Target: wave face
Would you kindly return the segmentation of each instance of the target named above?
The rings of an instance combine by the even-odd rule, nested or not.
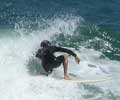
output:
[[[111,0],[107,1],[99,0],[94,1],[84,0],[75,1],[69,0],[51,0],[53,1],[45,0],[22,0],[18,1],[12,0],[0,0],[0,47],[1,45],[0,54],[0,100],[27,100],[25,99],[34,100],[49,100],[85,100],[89,99],[100,100],[120,100],[120,89],[119,85],[120,81],[120,72],[119,68],[120,64],[120,49],[119,42],[120,44],[119,33],[119,20],[120,16],[119,11],[119,1],[115,1]],[[62,66],[55,70],[54,70],[52,74],[47,77],[38,75],[40,70],[41,65],[39,65],[34,56],[39,47],[40,42],[45,39],[50,40],[54,45],[66,47],[73,50],[80,56],[81,60],[80,64],[78,66],[72,57],[69,58],[69,72],[81,77],[82,78],[88,78],[86,79],[95,78],[92,76],[102,76],[110,74],[112,75],[112,80],[100,83],[90,84],[83,84],[69,83],[57,78],[57,77],[63,77],[63,70]]]
[[[77,1],[69,0],[64,0],[66,1],[60,0],[51,0],[53,1],[45,0],[40,0],[42,1],[36,0],[30,0],[32,1],[27,0],[23,0],[19,1],[14,0],[8,1],[10,0],[1,0],[0,7],[0,29],[2,29],[0,35],[1,36],[3,36],[3,34],[7,34],[8,33],[2,31],[6,30],[6,28],[10,30],[11,28],[13,29],[16,25],[16,23],[21,23],[21,25],[19,26],[23,27],[23,25],[28,28],[30,29],[32,28],[36,29],[40,28],[38,24],[39,24],[40,19],[41,20],[44,22],[43,20],[54,19],[57,17],[61,17],[65,19],[64,17],[70,18],[68,17],[70,16],[81,17],[85,19],[85,26],[86,27],[82,28],[82,32],[78,30],[77,32],[81,32],[84,35],[88,37],[90,36],[91,37],[94,39],[95,36],[107,42],[112,47],[107,49],[109,50],[103,52],[105,55],[111,59],[116,60],[120,60],[120,49],[119,45],[120,41],[119,37],[120,29],[119,31],[120,24],[119,20],[120,16],[119,9],[120,11],[119,3],[120,5],[120,2],[116,0],[112,1],[114,0],[107,1],[101,0],[102,1],[97,0],[93,2],[94,1],[82,0]],[[95,45],[97,44],[92,43]],[[24,25],[27,24],[26,26]],[[99,7],[98,5],[99,3]]]

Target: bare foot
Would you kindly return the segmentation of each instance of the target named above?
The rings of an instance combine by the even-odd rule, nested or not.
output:
[[[65,75],[64,78],[66,80],[71,80],[69,76],[70,75]]]

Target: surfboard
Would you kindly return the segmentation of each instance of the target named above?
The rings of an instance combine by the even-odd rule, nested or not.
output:
[[[100,79],[88,80],[82,79],[78,79],[74,80],[76,79],[72,80],[73,79],[69,80],[64,80],[67,81],[77,83],[91,83],[102,82],[107,81],[113,79],[111,77],[107,77],[107,78]]]
[[[95,77],[95,80],[94,78],[90,79],[86,79],[82,78],[82,79],[77,77],[76,79],[74,75],[74,77],[75,78],[71,77],[71,80],[64,80],[67,82],[80,83],[94,83],[107,81],[112,80],[112,79],[111,75],[107,75],[109,76],[103,76]]]

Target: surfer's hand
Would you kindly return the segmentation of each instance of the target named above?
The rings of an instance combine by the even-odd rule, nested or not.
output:
[[[79,65],[80,59],[77,55],[75,58],[75,60]]]

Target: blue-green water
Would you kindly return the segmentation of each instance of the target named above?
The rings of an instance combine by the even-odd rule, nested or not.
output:
[[[109,52],[105,51],[103,51],[104,54],[111,59],[116,60],[120,60],[120,45],[119,47],[120,40],[119,36],[120,28],[120,8],[119,6],[120,2],[117,0],[106,0],[108,1],[100,0],[102,1],[97,0],[93,1],[89,0],[75,0],[77,1],[69,0],[54,0],[50,1],[44,0],[45,1],[32,0],[30,1],[26,0],[16,1],[12,0],[12,1],[3,0],[0,4],[0,24],[1,28],[5,28],[5,30],[9,27],[14,29],[15,25],[15,23],[21,23],[25,26],[24,27],[28,29],[30,28],[28,27],[38,29],[39,27],[39,21],[43,19],[45,20],[48,19],[53,19],[57,17],[65,17],[69,18],[69,16],[81,17],[85,20],[84,25],[85,23],[85,27],[83,28],[80,27],[80,25],[78,25],[78,30],[74,30],[76,31],[83,35],[85,38],[90,39],[96,37],[100,38],[110,44],[112,48],[108,48],[109,50]],[[99,31],[96,30],[95,27],[99,27]],[[100,44],[95,42],[95,43],[92,44],[94,45]],[[94,46],[91,46],[91,48],[94,48]],[[27,24],[26,27],[24,24]],[[5,33],[1,33],[2,35]],[[96,49],[99,50],[100,48]],[[73,37],[74,39],[74,34]],[[82,40],[85,41],[87,40]]]
[[[60,100],[62,99],[67,100],[85,100],[89,99],[100,100],[120,100],[120,90],[119,86],[120,80],[119,74],[120,72],[119,68],[120,64],[120,8],[120,0],[58,0],[0,0],[0,47],[1,45],[0,54],[0,79],[1,77],[0,85],[1,83],[0,90],[0,100],[26,100],[26,98],[30,100],[36,100],[40,99],[45,100],[51,99]],[[83,84],[67,84],[58,80],[54,79],[54,77],[56,74],[51,77],[45,78],[47,77],[32,76],[28,73],[30,69],[32,73],[38,73],[40,69],[39,64],[33,63],[29,63],[34,57],[35,53],[39,47],[39,43],[45,39],[50,40],[53,44],[69,48],[76,52],[80,56],[81,62],[79,66],[74,62],[74,58],[70,58],[69,67],[70,67],[69,71],[74,73],[82,77],[85,76],[89,78],[89,76],[101,75],[106,74],[112,74],[113,80],[105,83],[89,85],[91,84]],[[32,66],[32,68],[28,69],[29,66]],[[63,70],[61,66],[59,70]],[[69,92],[73,90],[74,88],[74,92]],[[89,65],[93,66],[95,67],[90,67]],[[76,66],[76,68],[73,67]],[[66,91],[66,93],[63,92]]]

